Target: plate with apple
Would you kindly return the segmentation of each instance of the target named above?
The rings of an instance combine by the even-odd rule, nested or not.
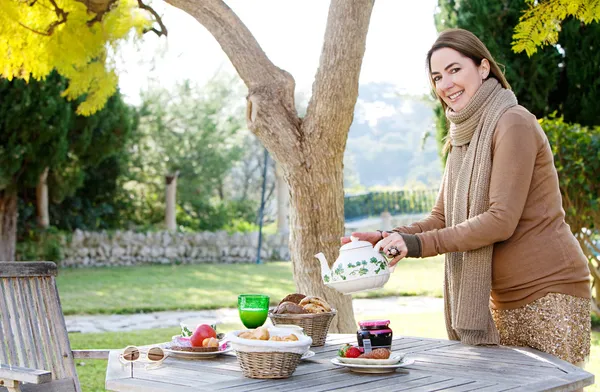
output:
[[[221,354],[231,351],[231,348],[228,342],[219,340],[219,334],[216,333],[215,326],[204,324],[198,325],[193,333],[186,325],[181,325],[182,334],[173,336],[171,341],[162,345],[162,347],[169,356],[185,359],[204,359],[213,358]]]

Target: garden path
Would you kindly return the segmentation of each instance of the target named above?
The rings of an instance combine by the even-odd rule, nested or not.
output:
[[[179,326],[181,321],[189,325],[196,325],[200,323],[239,323],[237,309],[233,308],[220,308],[222,309],[195,311],[168,311],[138,314],[116,315],[73,315],[65,317],[68,332],[90,333],[99,332],[113,332],[161,328]],[[401,314],[443,311],[443,298],[438,298],[414,296],[415,297],[393,297],[362,299],[353,299],[354,314],[360,314],[364,317],[374,316],[389,313],[403,313]]]

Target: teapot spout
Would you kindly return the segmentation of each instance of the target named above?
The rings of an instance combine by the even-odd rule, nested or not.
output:
[[[329,283],[331,280],[331,271],[329,267],[328,263],[323,253],[319,253],[314,256],[320,261],[321,267],[321,272],[322,278],[325,283]]]

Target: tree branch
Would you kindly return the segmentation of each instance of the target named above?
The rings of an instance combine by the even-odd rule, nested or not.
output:
[[[51,23],[48,27],[46,31],[42,31],[36,30],[27,26],[22,23],[17,21],[18,24],[24,28],[37,34],[48,36],[52,35],[56,27],[66,22],[68,13],[66,12],[58,6],[55,0],[49,0],[54,8],[53,10],[56,14],[58,18],[57,20]],[[32,6],[35,4],[35,1],[27,5]]]
[[[46,36],[50,36],[50,33],[36,30],[29,27],[20,22],[17,22],[20,26],[34,33]]]
[[[234,12],[221,0],[166,0],[172,5],[188,13],[196,19],[213,35],[229,58],[244,82],[250,88],[259,85],[268,85],[276,81],[288,82],[285,77],[286,72],[276,67],[268,58],[252,34]]]
[[[234,12],[221,0],[165,0],[170,4],[185,11],[196,19],[212,34],[232,63],[237,72],[248,88],[248,111],[247,120],[250,130],[257,135],[263,144],[278,162],[286,161],[292,164],[301,164],[299,159],[293,163],[289,156],[293,150],[290,145],[295,143],[290,138],[297,140],[301,139],[299,132],[300,121],[296,111],[294,99],[295,81],[289,73],[275,66],[268,58],[252,34]],[[271,126],[261,126],[268,122]]]
[[[319,66],[313,86],[313,94],[307,109],[307,114],[303,122],[303,129],[312,129],[319,134],[311,140],[319,141],[329,149],[334,149],[342,155],[346,144],[338,145],[327,143],[327,139],[340,140],[340,134],[347,135],[352,119],[358,93],[358,84],[361,66],[366,46],[366,38],[374,0],[332,0],[331,2]],[[324,106],[328,110],[321,110]]]
[[[166,27],[162,21],[162,19],[155,10],[151,7],[143,3],[142,0],[138,0],[138,6],[139,8],[147,11],[153,15],[156,23],[160,26],[160,30],[158,30],[154,28],[147,29],[147,30],[143,32],[145,33],[150,31],[155,33],[159,37],[163,35],[165,36],[169,35]]]

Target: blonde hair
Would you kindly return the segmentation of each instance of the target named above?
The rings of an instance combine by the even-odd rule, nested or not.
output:
[[[443,99],[437,95],[434,81],[431,75],[431,58],[434,52],[442,48],[450,48],[469,58],[474,62],[476,66],[480,66],[484,58],[490,63],[490,72],[488,76],[497,79],[503,88],[510,90],[511,88],[503,73],[499,65],[494,59],[484,43],[471,32],[463,29],[449,29],[440,33],[438,37],[428,52],[426,59],[426,65],[433,94],[440,102],[445,112],[447,108],[447,106]],[[450,141],[448,135],[444,148],[444,154],[450,149]]]

